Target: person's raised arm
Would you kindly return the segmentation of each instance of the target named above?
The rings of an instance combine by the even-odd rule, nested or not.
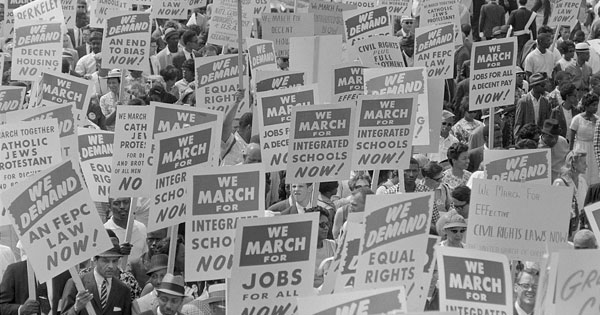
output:
[[[222,142],[226,142],[232,133],[233,129],[233,121],[239,106],[244,97],[244,89],[239,89],[235,95],[235,101],[232,107],[226,114],[223,121],[222,134]]]

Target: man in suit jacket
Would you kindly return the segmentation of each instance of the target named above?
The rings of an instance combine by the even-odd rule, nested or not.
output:
[[[479,26],[480,36],[484,39],[492,39],[493,32],[493,28],[497,26],[505,25],[505,11],[504,7],[498,4],[496,0],[490,0],[489,2],[481,7]]]
[[[535,73],[530,78],[530,92],[523,96],[517,103],[515,115],[514,136],[517,136],[522,126],[528,123],[534,123],[541,127],[542,127],[545,120],[550,118],[551,112],[551,108],[548,100],[543,95],[546,89],[547,79],[542,73]]]
[[[578,99],[577,101],[577,89],[575,85],[571,82],[567,82],[560,85],[559,89],[562,100],[563,98],[563,103],[555,108],[552,109],[551,114],[551,118],[557,120],[559,124],[560,128],[560,135],[566,139],[570,139],[570,124],[573,117],[574,117],[581,112],[577,108]],[[569,117],[564,116],[566,112]]]
[[[519,0],[519,5],[518,9],[513,11],[509,16],[507,24],[513,26],[513,35],[517,37],[518,45],[518,60],[521,60],[521,55],[526,42],[531,39],[536,40],[537,38],[537,28],[536,26],[535,15],[532,19],[533,12],[526,8],[527,0]]]
[[[482,134],[484,141],[484,145],[468,150],[469,162],[467,169],[469,172],[473,172],[478,171],[481,164],[483,160],[484,151],[488,149],[489,127],[487,124],[482,127]],[[502,132],[501,128],[499,124],[495,124],[494,133],[494,149],[502,148]]]
[[[122,254],[118,244],[119,242],[117,238],[111,238],[114,247],[94,258],[95,264],[94,270],[80,277],[86,290],[78,293],[72,279],[67,282],[63,298],[65,304],[63,314],[70,315],[88,315],[85,308],[87,303],[91,303],[97,315],[130,315],[132,302],[129,288],[117,278],[118,268]],[[106,290],[105,304],[103,305],[101,292]]]
[[[515,278],[514,290],[516,294],[516,297],[513,309],[513,314],[516,315],[532,315],[534,312],[535,300],[537,291],[538,283],[538,278],[536,270],[526,269],[518,273],[516,280]]]

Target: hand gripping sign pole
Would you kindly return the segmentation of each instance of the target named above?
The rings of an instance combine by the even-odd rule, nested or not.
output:
[[[140,199],[135,197],[136,203],[130,206],[126,230],[125,239],[120,242],[129,244],[131,240],[135,218],[135,213],[137,212],[133,209],[137,209],[140,203]],[[123,256],[121,259],[121,267],[124,271],[125,269],[127,264],[128,258],[128,254],[127,256]]]
[[[78,292],[82,292],[87,290],[85,288],[81,279],[75,267],[68,268],[76,288]],[[93,307],[90,303],[86,303],[85,308],[88,314],[89,315],[96,315],[96,314]]]

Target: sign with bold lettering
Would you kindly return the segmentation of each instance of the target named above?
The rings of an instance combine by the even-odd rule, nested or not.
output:
[[[344,235],[344,239],[341,246],[341,252],[340,263],[335,281],[335,292],[343,292],[352,291],[356,282],[356,276],[359,253],[360,253],[360,242],[364,232],[364,223],[355,222],[348,220],[346,223],[346,232]]]
[[[263,70],[274,71],[278,70],[274,47],[274,45],[272,41],[263,40],[251,38],[249,38],[245,41],[248,43],[248,47],[249,61],[252,72],[252,77],[256,79],[256,70]]]
[[[449,79],[453,78],[453,73],[455,49],[454,25],[450,24],[434,25],[417,28],[415,31],[414,66],[422,66],[426,68],[428,78],[445,79]]]
[[[381,5],[386,6],[388,10],[388,14],[391,16],[412,16],[413,0],[378,0],[378,4]]]
[[[356,42],[362,39],[377,35],[392,35],[393,29],[393,24],[389,18],[386,7],[367,8],[361,9],[359,5],[359,9],[344,11],[343,13],[346,38],[350,46],[356,45]]]
[[[551,154],[550,149],[532,149],[530,150],[484,150],[483,159],[484,168],[487,179],[515,182],[528,182],[536,184],[542,184],[551,185]]]
[[[310,0],[310,4],[308,8],[308,13],[314,13],[314,35],[344,35],[343,10],[353,10],[357,8],[356,5],[352,5],[343,3],[327,2],[320,0]]]
[[[404,59],[402,51],[400,47],[401,38],[393,36],[376,35],[356,41],[354,45],[348,48],[349,60],[354,60],[359,59],[364,66],[376,68],[379,67],[405,67]]]
[[[551,0],[550,3],[551,8],[551,12],[550,16],[548,20],[548,26],[555,28],[559,26],[568,26],[572,28],[578,23],[578,19],[580,11],[581,0]]]
[[[26,88],[24,87],[4,86],[0,86],[0,113],[6,113],[11,111],[15,111],[19,110],[24,109],[24,103]]]
[[[79,127],[78,132],[79,159],[83,175],[91,197],[94,202],[108,202],[110,190],[112,161],[113,153],[114,132],[112,132]]]
[[[333,66],[333,73],[334,71],[333,79],[334,81],[332,90],[333,94],[332,101],[337,103],[349,101],[352,102],[358,100],[359,96],[364,94],[363,68],[367,68],[359,63],[348,63]]]
[[[149,71],[150,43],[150,39],[152,24],[150,18],[150,13],[145,13],[121,12],[117,11],[106,19],[106,28],[103,34],[102,48],[103,54],[102,64],[103,68],[110,69],[117,68],[130,70]]]
[[[165,19],[184,20],[188,18],[187,14],[189,7],[189,2],[180,0],[152,0],[152,13],[151,17],[154,19]]]
[[[256,92],[260,92],[301,86],[305,85],[304,72],[298,71],[274,71],[256,70],[256,77],[253,77],[256,83]]]
[[[406,295],[404,287],[398,287],[394,288],[387,288],[371,290],[356,291],[345,293],[338,293],[331,295],[321,295],[312,297],[298,298],[299,315],[335,315],[347,313],[348,314],[383,314],[406,313],[407,309],[406,299]]]
[[[12,57],[11,80],[17,80],[34,81],[42,72],[60,72],[62,63],[62,54],[63,36],[60,23],[43,22],[32,20],[20,26],[15,26],[15,36],[13,53]]]

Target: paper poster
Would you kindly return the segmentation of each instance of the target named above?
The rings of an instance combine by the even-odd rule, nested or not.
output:
[[[511,260],[540,261],[547,248],[552,251],[567,247],[568,233],[568,227],[572,198],[572,188],[568,187],[554,186],[475,179],[471,192],[469,219],[469,226],[466,233],[467,247],[484,251],[505,254]],[[539,218],[552,218],[552,220],[543,220]]]
[[[217,134],[216,121],[200,125],[192,126],[178,130],[158,134],[154,136],[154,152],[152,177],[155,179],[152,192],[153,202],[150,207],[148,222],[148,230],[153,231],[186,222],[187,186],[186,182],[195,168],[204,167],[213,167],[217,165],[220,152],[220,133]]]
[[[22,1],[18,1],[19,6],[13,10],[15,28],[22,26],[30,25],[35,21],[41,21],[57,23],[64,25],[64,16],[60,0],[40,0],[32,1],[24,0]]]
[[[587,218],[589,222],[590,228],[594,233],[595,236],[597,240],[600,240],[600,203],[598,202],[596,203],[595,203],[585,207],[584,210]]]
[[[397,68],[367,69],[363,69],[365,94],[372,95],[397,94],[418,93],[417,103],[418,103],[416,120],[414,133],[413,145],[429,145],[429,140],[430,116],[428,98],[428,81],[426,78],[426,68]]]
[[[404,58],[400,45],[401,40],[400,37],[376,35],[355,42],[354,46],[349,47],[348,52],[350,60],[360,60],[364,66],[376,68],[377,67],[405,67]]]
[[[114,154],[112,163],[111,184],[110,191],[112,197],[116,198],[123,197],[148,197],[151,193],[150,186],[151,188],[152,145],[152,124],[154,112],[152,107],[148,106],[135,106],[119,105],[115,127],[114,148],[113,146]]]
[[[186,252],[191,253],[186,260],[186,280],[193,281],[211,280],[217,278],[230,278],[233,261],[236,227],[239,218],[264,217],[264,209],[265,173],[261,164],[244,165],[213,168],[190,173],[187,182],[187,204],[189,211],[186,221]]]
[[[355,138],[352,167],[353,170],[392,169],[408,169],[411,156],[414,125],[416,117],[417,99],[417,94],[404,94],[400,95],[367,95],[359,98],[354,133]]]
[[[454,32],[454,25],[450,24],[445,24],[441,25],[434,25],[416,28],[415,33],[414,65],[417,67],[422,66],[426,68],[428,78],[443,79],[453,79],[453,72],[455,51]]]
[[[358,100],[359,96],[364,94],[364,90],[363,69],[366,67],[357,62],[355,63],[351,63],[336,65],[333,66],[333,95],[332,100],[334,103],[338,103],[350,101],[352,102]]]
[[[57,119],[48,119],[23,122],[16,121],[5,125],[0,125],[0,158],[0,191],[7,190],[16,184],[37,173],[61,162],[61,149],[59,137],[60,132],[58,126]]]
[[[317,85],[309,85],[300,87],[287,89],[270,91],[257,93],[257,109],[262,158],[266,172],[272,172],[285,170],[288,160],[288,150],[290,135],[291,109],[296,106],[304,106],[318,104]]]
[[[426,262],[422,269],[424,273],[420,280],[420,284],[417,283],[414,289],[417,292],[414,292],[409,309],[411,315],[416,315],[415,311],[419,311],[423,310],[430,294],[434,269],[436,273],[437,271],[435,248],[439,244],[441,239],[439,236],[429,235],[426,250],[426,256],[427,254]]]
[[[6,0],[4,3],[6,4],[4,14],[4,20],[2,26],[3,33],[3,37],[7,38],[14,38],[14,22],[15,24],[14,10],[18,8],[23,5],[33,1],[34,0]]]
[[[516,37],[501,39],[496,39],[493,41],[484,41],[473,43],[472,56],[475,56],[471,63],[470,69],[469,106],[469,110],[476,110],[494,107],[514,104],[514,98],[516,74],[513,72],[516,65],[517,41]]]
[[[76,27],[76,10],[77,0],[61,0],[61,5],[65,21],[66,27],[70,29],[72,29]]]
[[[388,10],[388,14],[391,16],[412,16],[413,0],[378,0],[378,5],[386,6]]]
[[[263,13],[261,21],[262,29],[262,38],[264,39],[273,41],[275,46],[275,53],[277,57],[289,57],[289,41],[290,37],[314,36],[314,14],[310,13]]]
[[[354,122],[355,106],[351,104],[337,104],[333,105],[320,105],[294,106],[291,110],[291,118],[286,182],[295,183],[307,183],[336,180],[341,180],[348,177],[352,169],[352,150],[354,134],[351,130]]]
[[[59,274],[83,261],[88,260],[113,246],[104,228],[99,215],[89,196],[87,189],[79,173],[77,163],[72,160],[68,160],[35,175],[7,191],[3,192],[0,196],[24,249],[40,283],[48,281]]]
[[[598,298],[600,295],[600,285],[598,285],[598,266],[592,262],[600,261],[600,251],[596,250],[565,250],[559,252],[559,259],[558,263],[555,302],[555,314],[567,314],[590,315],[599,314]]]
[[[239,77],[238,54],[233,55],[226,55],[207,57],[201,57],[195,58],[196,76],[196,99],[198,104],[205,108],[222,112],[227,114],[235,102],[235,95],[240,87],[239,84]],[[238,113],[244,113],[250,111],[249,98],[249,90],[247,89],[243,100],[238,107]],[[246,60],[244,56],[243,77],[243,81],[248,83],[248,72]]]
[[[15,36],[13,53],[12,57],[11,80],[17,80],[34,81],[42,72],[60,72],[62,64],[62,53],[63,37],[60,23],[41,22],[32,20],[23,25],[15,27]]]
[[[102,64],[102,68],[112,69],[116,68],[130,70],[149,71],[149,65],[148,60],[150,56],[150,37],[152,25],[150,18],[150,13],[116,12],[106,19],[106,28],[103,33],[102,48],[103,55]]]
[[[238,221],[236,230],[234,260],[231,278],[236,280],[229,282],[227,296],[227,313],[231,315],[276,313],[282,315],[290,315],[296,313],[297,302],[296,298],[313,295],[313,286],[316,252],[316,247],[319,214],[314,213],[309,214],[260,218],[251,218]]]
[[[152,12],[151,17],[154,19],[165,19],[182,20],[186,20],[188,17],[189,2],[180,0],[152,0]]]
[[[304,72],[298,71],[268,71],[258,70],[254,78],[256,82],[256,92],[261,92],[280,89],[302,86],[306,83],[304,77],[305,77]]]
[[[386,7],[366,8],[361,9],[359,5],[359,9],[344,11],[343,13],[346,38],[349,45],[351,46],[355,45],[357,41],[376,35],[393,35],[393,24],[389,18]]]
[[[263,40],[251,38],[249,38],[245,41],[248,43],[248,51],[250,67],[252,71],[252,77],[256,79],[256,70],[278,71],[277,63],[275,55],[274,45],[272,41]]]
[[[76,124],[73,113],[73,104],[62,104],[64,105],[47,106],[16,111],[7,113],[6,118],[9,122],[25,121],[44,120],[55,118],[57,119],[59,133],[61,153],[63,160],[77,156],[77,147]]]
[[[160,133],[172,131],[192,126],[213,122],[217,122],[216,128],[218,128],[217,133],[221,135],[221,131],[223,119],[223,113],[202,108],[182,106],[173,104],[169,104],[157,102],[151,102],[150,105],[154,110],[154,116],[152,124],[152,135],[156,135]]]
[[[193,9],[199,8],[206,7],[207,3],[207,0],[188,0],[190,10],[195,10]],[[148,1],[152,1],[150,0],[145,0]]]
[[[108,202],[110,193],[111,173],[113,152],[114,132],[79,127],[78,133],[79,159],[83,177],[88,188],[91,199],[95,202]]]
[[[314,35],[344,35],[344,21],[342,12],[345,10],[352,10],[357,9],[356,5],[332,2],[327,2],[320,0],[310,0],[310,4],[307,11],[314,14]]]
[[[550,149],[531,149],[529,150],[484,150],[483,161],[487,179],[514,182],[529,182],[535,184],[540,184],[551,185],[551,153]]]
[[[460,25],[459,0],[423,0],[418,4],[421,6],[420,11],[420,27],[432,25],[439,25],[449,23],[453,24],[457,29]]]
[[[364,232],[364,223],[354,222],[347,220],[346,225],[346,231],[344,235],[344,241],[342,244],[340,263],[337,276],[335,280],[335,292],[343,292],[352,291],[356,282],[356,276],[359,253],[360,253],[360,242]]]
[[[433,204],[433,193],[415,193],[399,195],[367,195],[365,206],[365,230],[360,242],[360,253],[358,260],[355,289],[370,289],[405,285],[409,305],[417,301],[421,279],[424,275],[423,268],[427,261],[426,251]]]
[[[580,10],[581,0],[562,0],[558,1],[554,0],[550,0],[551,12],[547,25],[553,28],[564,25],[573,28],[578,22],[578,18]]]
[[[78,123],[86,121],[86,116],[92,94],[93,86],[91,81],[58,72],[43,72],[39,81],[35,82],[36,89],[32,94],[31,107],[39,107],[43,101],[47,101],[60,104],[69,103],[74,103],[74,114]]]
[[[25,97],[26,89],[25,87],[10,86],[0,86],[0,113],[5,113],[13,111],[24,109],[24,101]]]
[[[371,290],[357,291],[328,295],[323,295],[311,297],[298,298],[299,315],[336,315],[345,313],[348,314],[391,314],[406,313],[407,308],[405,288],[401,287],[387,288]]]
[[[221,46],[225,46],[238,49],[238,2],[230,0],[214,0],[212,4],[212,9],[209,29],[207,43]],[[250,37],[251,29],[252,31],[253,16],[252,12],[257,8],[262,6],[261,1],[249,0],[237,0],[242,2],[242,45],[246,49],[246,39]]]
[[[499,314],[513,314],[513,288],[508,259],[505,255],[458,248],[439,246],[437,250],[437,259],[439,271],[440,311],[456,311],[462,314],[492,313]]]
[[[341,2],[349,5],[353,5],[357,7],[358,9],[367,8],[372,8],[376,6],[377,0],[342,0]]]

